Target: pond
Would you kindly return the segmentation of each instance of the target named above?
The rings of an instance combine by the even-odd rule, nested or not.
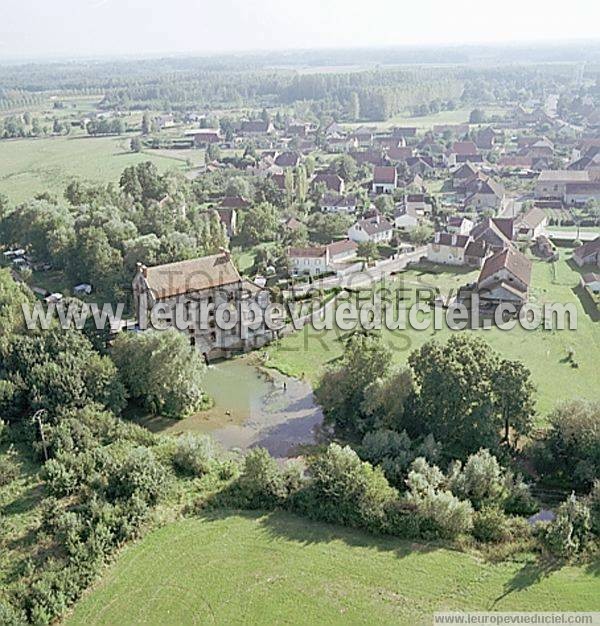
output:
[[[200,432],[209,434],[226,449],[233,450],[238,449],[242,450],[257,446],[265,447],[274,457],[294,457],[299,445],[316,443],[320,436],[323,419],[322,411],[315,400],[309,382],[285,376],[278,372],[257,367],[251,354],[209,365],[203,384],[206,393],[215,401],[212,408],[181,420],[173,420],[157,417],[144,419],[142,423],[152,431],[173,434],[185,432]]]

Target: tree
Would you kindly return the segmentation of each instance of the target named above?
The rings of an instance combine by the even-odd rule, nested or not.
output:
[[[78,234],[73,246],[67,257],[67,271],[74,283],[89,282],[98,290],[105,293],[112,293],[116,285],[120,281],[123,264],[121,252],[111,246],[105,231],[98,227],[89,227],[81,230]]]
[[[522,362],[504,359],[499,362],[493,381],[493,386],[496,402],[496,409],[501,416],[504,424],[504,440],[510,445],[509,435],[512,428],[514,435],[515,445],[520,435],[528,435],[533,426],[533,420],[535,412],[535,404],[533,398],[535,388],[531,380],[531,373]]]
[[[378,337],[366,335],[352,335],[346,344],[339,366],[328,369],[323,376],[316,390],[316,396],[324,411],[327,420],[342,432],[355,433],[364,433],[373,422],[372,416],[365,412],[367,405],[363,405],[368,387],[387,373],[391,354]]]
[[[21,306],[33,300],[33,295],[26,287],[14,281],[8,269],[0,269],[0,354],[2,353],[3,341],[7,339],[16,332],[22,330],[23,326],[23,318]]]
[[[219,145],[216,143],[209,143],[207,150],[207,156],[209,161],[219,161],[221,157],[221,151]]]
[[[130,148],[132,152],[136,152],[137,153],[141,152],[142,148],[142,143],[139,137],[133,137],[130,142]]]
[[[559,405],[549,416],[550,427],[541,440],[534,445],[533,454],[537,471],[544,476],[553,476],[577,487],[589,487],[600,474],[600,402],[571,401]]]
[[[394,204],[393,200],[391,196],[387,194],[383,194],[378,196],[375,200],[375,206],[380,213],[387,214],[391,212],[394,208]]]
[[[477,108],[472,110],[469,117],[469,124],[479,124],[484,122],[485,118],[485,112],[481,109]]]
[[[410,241],[416,245],[424,245],[429,242],[433,240],[434,232],[433,227],[425,224],[418,226],[411,231],[410,232]]]
[[[239,236],[242,243],[246,246],[251,246],[260,243],[275,240],[279,224],[279,213],[275,207],[268,203],[262,203],[252,207],[245,213]]]
[[[375,258],[379,256],[378,247],[374,241],[368,240],[358,244],[357,253],[359,257],[363,257],[368,262]]]
[[[84,407],[95,402],[117,413],[124,407],[125,392],[114,365],[107,356],[101,356],[93,350],[89,341],[81,331],[52,328],[46,331],[25,336],[16,336],[9,346],[4,363],[4,377],[14,385],[13,397],[9,407],[0,407],[4,414],[16,419],[39,410],[45,410],[50,422],[56,422],[67,409]]]
[[[142,134],[145,135],[149,135],[151,131],[152,122],[151,121],[150,116],[148,111],[145,111],[142,118],[141,129]]]
[[[352,121],[358,121],[360,118],[360,102],[359,98],[358,93],[353,91],[350,95],[348,103],[348,119]]]
[[[339,213],[331,214],[325,214],[320,212],[316,212],[309,217],[307,226],[309,231],[311,240],[320,243],[328,244],[333,240],[343,235],[345,235],[353,220],[350,216]]]
[[[497,370],[498,358],[485,341],[480,338],[465,334],[454,335],[443,345],[434,340],[428,342],[410,355],[408,361],[414,375],[418,390],[416,405],[416,420],[406,426],[416,429],[417,433],[432,434],[458,457],[477,450],[481,447],[497,448],[501,421],[495,416],[493,398],[493,378]]]
[[[334,163],[335,172],[347,183],[353,181],[356,177],[358,169],[355,159],[351,156],[347,154],[338,156]]]
[[[121,333],[114,342],[111,354],[131,398],[153,414],[175,418],[179,418],[199,408],[204,397],[201,387],[201,383],[206,367],[198,351],[191,347],[184,334],[173,329],[162,331],[146,331],[142,333]]]

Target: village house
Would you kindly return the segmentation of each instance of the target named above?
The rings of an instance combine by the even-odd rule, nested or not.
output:
[[[401,203],[396,209],[393,214],[394,226],[399,229],[405,231],[411,231],[418,227],[422,220],[422,214],[420,215],[414,207]]]
[[[345,196],[334,194],[324,194],[321,200],[320,205],[321,211],[325,213],[353,213],[356,211],[357,203],[357,198],[353,195]]]
[[[389,160],[395,162],[404,162],[410,157],[414,156],[415,152],[414,148],[410,147],[405,147],[400,146],[398,147],[393,147],[388,149],[386,153]]]
[[[509,218],[485,218],[473,228],[470,233],[471,238],[475,241],[482,241],[494,252],[501,251],[512,245],[512,241],[514,237],[514,227],[513,220]]]
[[[326,138],[328,151],[336,153],[349,152],[358,148],[358,141],[356,137],[348,136],[341,136],[333,135]]]
[[[377,213],[373,215],[359,220],[348,229],[348,238],[358,243],[370,241],[377,243],[383,243],[391,240],[393,233],[393,224],[389,222],[386,218]]]
[[[475,142],[478,149],[486,151],[492,150],[497,141],[499,135],[492,127],[488,126],[481,129],[477,132]]]
[[[302,230],[305,226],[301,221],[296,218],[292,216],[283,221],[282,225],[284,229],[290,232],[296,232]]]
[[[581,281],[582,286],[590,291],[594,294],[600,294],[600,273],[589,273],[582,276]]]
[[[413,157],[406,158],[406,163],[410,171],[413,175],[427,176],[432,175],[435,169],[435,165],[432,157],[426,156],[417,156]]]
[[[519,154],[529,156],[533,158],[541,158],[552,159],[554,155],[554,145],[551,141],[544,137],[537,140],[523,147]]]
[[[134,307],[138,324],[143,329],[150,310],[159,303],[164,308],[161,317],[166,323],[175,322],[176,306],[183,306],[190,316],[194,315],[192,304],[217,307],[224,304],[237,313],[238,323],[230,330],[221,329],[215,322],[214,310],[209,313],[205,325],[197,317],[193,319],[194,325],[186,331],[191,343],[207,360],[227,356],[237,351],[247,351],[261,346],[274,338],[274,331],[269,330],[264,323],[255,329],[249,329],[242,305],[253,303],[264,309],[270,302],[270,294],[248,281],[242,279],[234,265],[228,251],[213,255],[148,268],[140,262],[132,283]]]
[[[298,275],[307,274],[314,276],[340,271],[342,265],[350,261],[356,257],[358,247],[356,243],[347,239],[320,246],[289,247],[287,253],[289,267],[291,275]]]
[[[307,122],[295,122],[287,124],[287,135],[302,138],[306,138],[311,130],[311,124]]]
[[[532,208],[523,215],[518,217],[515,223],[515,228],[518,236],[531,240],[537,239],[540,235],[544,234],[548,221],[548,217],[544,210],[537,208]]]
[[[534,194],[536,199],[553,199],[564,200],[566,193],[567,185],[572,184],[590,183],[590,176],[587,170],[582,171],[574,170],[545,170],[540,172],[535,187]]]
[[[402,203],[404,206],[414,211],[421,216],[422,216],[432,213],[432,205],[428,202],[424,193],[410,193],[404,195]]]
[[[482,304],[483,308],[494,308],[502,303],[513,303],[518,309],[527,302],[529,293],[531,277],[532,263],[526,256],[511,246],[486,259],[477,281],[477,286],[476,290]]]
[[[600,202],[600,182],[591,182],[577,183],[568,183],[565,187],[564,205],[568,206],[584,206],[589,202]]]
[[[451,147],[444,155],[444,162],[447,167],[454,167],[457,163],[476,162],[481,162],[482,159],[478,149],[475,143],[471,141],[458,141],[453,143]]]
[[[314,187],[319,184],[324,184],[327,190],[341,195],[344,191],[344,181],[339,175],[330,173],[323,172],[315,174],[311,182],[311,186]]]
[[[427,254],[427,260],[431,262],[440,264],[461,266],[465,264],[465,254],[467,246],[471,240],[468,235],[460,235],[452,233],[436,232],[434,241],[428,245]]]
[[[372,191],[377,194],[391,194],[397,188],[397,172],[394,166],[375,166],[373,172],[373,176]]]
[[[192,140],[196,148],[204,148],[211,144],[217,144],[221,142],[222,138],[218,129],[194,129],[185,131],[184,135]]]
[[[596,265],[600,268],[600,236],[592,241],[585,242],[585,243],[574,250],[572,258],[575,263],[580,267],[587,265]]]
[[[353,135],[357,140],[360,146],[365,147],[372,145],[374,136],[375,129],[367,127],[358,127],[353,134]]]
[[[471,220],[463,216],[450,216],[448,219],[446,230],[450,233],[462,235],[469,235],[474,226],[474,222]]]
[[[367,165],[378,166],[387,165],[388,161],[384,157],[383,153],[381,149],[368,149],[364,150],[354,151],[350,152],[350,156],[355,160],[357,165]]]
[[[409,138],[415,138],[417,131],[417,127],[394,127],[392,130],[392,134],[396,137]]]
[[[474,210],[479,212],[490,209],[496,211],[503,208],[505,201],[505,191],[503,185],[488,177],[484,180],[480,179],[475,179],[466,184],[465,190],[466,194],[464,204],[465,208]]]
[[[277,166],[284,168],[288,167],[292,168],[297,167],[300,162],[300,157],[298,153],[292,152],[283,152],[275,157],[274,162]]]
[[[328,137],[335,135],[341,136],[345,134],[343,127],[336,122],[333,121],[327,125],[323,130],[324,134]]]
[[[476,178],[480,171],[471,163],[466,163],[459,166],[452,174],[452,187],[456,190],[464,191],[466,184]]]
[[[173,114],[164,114],[156,116],[153,120],[153,124],[157,130],[161,130],[175,126],[175,120]]]
[[[275,129],[273,125],[270,121],[258,120],[252,120],[248,121],[242,121],[240,128],[241,134],[245,136],[264,135],[269,135],[274,133]]]
[[[217,208],[216,210],[220,220],[224,227],[229,238],[231,238],[237,234],[237,210],[234,208]]]
[[[247,199],[242,196],[226,196],[220,200],[219,207],[224,208],[243,209],[247,208],[251,206],[251,202]]]

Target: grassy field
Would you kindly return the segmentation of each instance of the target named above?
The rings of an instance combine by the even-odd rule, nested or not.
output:
[[[468,108],[461,108],[450,111],[443,111],[425,116],[412,116],[407,113],[397,115],[383,122],[364,122],[347,124],[342,125],[348,127],[367,126],[375,126],[379,128],[388,128],[394,126],[403,126],[416,127],[421,130],[430,129],[435,125],[448,124],[459,124],[468,123],[472,107]],[[500,115],[506,112],[505,109],[497,108],[485,108],[486,114],[491,115]]]
[[[69,626],[159,624],[431,624],[432,613],[442,610],[599,610],[598,579],[591,569],[566,567],[555,572],[525,558],[519,563],[488,564],[468,554],[376,536],[324,524],[315,523],[283,513],[264,515],[259,513],[223,514],[203,519],[189,519],[163,527],[124,552],[92,592],[85,596],[65,623]]]
[[[600,323],[578,286],[580,275],[567,261],[570,251],[561,250],[561,259],[555,266],[539,261],[534,261],[531,299],[535,302],[576,303],[578,330],[543,330],[527,331],[519,327],[509,331],[496,328],[464,331],[477,333],[486,339],[492,347],[506,357],[521,360],[531,369],[534,381],[538,388],[537,405],[541,418],[560,400],[577,397],[600,400],[600,387],[598,379],[598,355],[600,351]],[[267,364],[289,375],[308,378],[312,383],[317,382],[326,364],[335,362],[342,352],[345,335],[335,331],[318,331],[307,325],[302,331],[285,338],[267,349]],[[401,279],[411,294],[418,287],[436,286],[446,293],[476,279],[478,272],[466,272],[438,266],[434,275],[428,270],[412,269],[403,273]],[[405,362],[410,353],[432,338],[445,340],[454,332],[448,329],[419,331],[410,328],[404,331],[382,331],[382,337],[392,351],[394,361],[400,364]],[[579,367],[574,369],[566,358],[569,349],[574,350]]]
[[[105,182],[117,182],[123,169],[130,165],[149,160],[155,163],[161,171],[185,166],[184,161],[158,154],[151,151],[136,154],[129,151],[129,137],[125,135],[118,137],[90,137],[82,133],[68,136],[33,139],[5,140],[0,142],[0,192],[5,193],[12,202],[21,202],[45,191],[61,194],[68,183],[74,177]]]

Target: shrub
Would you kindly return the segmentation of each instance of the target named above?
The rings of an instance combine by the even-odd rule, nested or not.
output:
[[[435,538],[437,531],[435,524],[420,515],[415,504],[408,503],[404,501],[392,501],[386,504],[385,511],[385,531],[390,534],[405,539],[418,539]]]
[[[509,539],[510,533],[507,516],[499,508],[485,505],[480,511],[476,511],[473,518],[473,528],[472,533],[475,538],[483,542],[498,543]]]
[[[276,461],[269,455],[268,451],[262,448],[254,448],[246,455],[241,475],[232,488],[233,503],[244,508],[257,509],[272,509],[284,503],[288,494],[284,477]]]
[[[159,463],[151,450],[144,447],[137,447],[129,452],[123,460],[117,463],[108,477],[107,493],[110,499],[128,499],[137,494],[144,502],[153,505],[165,494],[169,481],[169,476],[163,465]]]
[[[8,438],[8,427],[7,423],[0,419],[0,445],[2,445]]]
[[[509,514],[530,516],[539,510],[538,504],[531,494],[530,488],[524,481],[522,475],[516,475],[511,472],[507,472],[504,481],[504,487],[506,494],[504,502],[504,511]]]
[[[416,458],[421,456],[430,461],[435,461],[439,456],[439,447],[431,435],[427,437],[420,443],[412,442],[405,430],[401,433],[386,429],[381,429],[365,434],[360,449],[361,458],[373,464],[381,467],[387,479],[394,485],[403,485],[410,465]]]
[[[431,521],[438,537],[451,539],[459,535],[470,531],[473,524],[473,510],[471,504],[467,501],[460,500],[449,491],[436,491],[430,488],[426,494],[418,495],[410,492],[407,496],[407,501],[415,504],[419,515]]]
[[[215,448],[214,443],[210,437],[205,435],[198,435],[190,433],[178,437],[176,447],[173,457],[173,463],[176,469],[189,474],[200,476],[209,472],[211,464],[215,456]]]
[[[26,616],[19,610],[7,602],[0,599],[0,623],[4,626],[25,626],[26,622]]]
[[[348,446],[343,448],[337,444],[331,444],[324,453],[312,459],[309,465],[310,482],[306,488],[299,493],[298,507],[311,517],[325,521],[374,530],[382,530],[385,525],[385,506],[397,497],[397,492],[389,484],[380,468],[374,468],[368,463],[361,461],[355,451]]]
[[[589,504],[591,515],[591,530],[595,535],[600,536],[600,480],[596,480],[589,497]]]
[[[19,467],[16,459],[17,457],[17,453],[12,445],[5,453],[0,455],[0,486],[7,485],[19,476]]]
[[[431,525],[431,533],[444,538],[451,538],[470,530],[472,526],[472,507],[470,503],[459,499],[449,491],[445,490],[446,478],[438,467],[429,464],[421,457],[413,461],[407,482],[409,491],[406,497],[406,502],[414,505],[418,514],[427,519]]]
[[[534,446],[533,454],[536,468],[541,474],[560,478],[576,486],[589,488],[600,474],[600,403],[574,401],[559,405],[549,417],[551,426],[546,436]]]
[[[504,498],[505,492],[502,477],[502,470],[496,458],[487,449],[482,449],[475,454],[470,456],[462,469],[459,462],[456,462],[450,473],[449,484],[453,493],[462,498],[470,500],[475,508],[479,509],[485,504],[497,504]]]
[[[544,545],[552,554],[569,560],[584,550],[591,538],[592,521],[589,507],[573,495],[559,507],[556,518],[550,523],[542,537]]]
[[[184,335],[173,329],[165,331],[147,331],[143,333],[121,333],[114,342],[112,355],[127,389],[131,397],[143,404],[145,408],[155,414],[160,414],[170,417],[179,418],[199,408],[203,400],[201,383],[205,370],[205,365],[199,352],[191,346]]]
[[[406,482],[409,489],[412,493],[425,495],[431,489],[436,489],[445,484],[445,477],[441,470],[435,465],[430,465],[423,457],[419,457],[411,464],[411,468]]]

